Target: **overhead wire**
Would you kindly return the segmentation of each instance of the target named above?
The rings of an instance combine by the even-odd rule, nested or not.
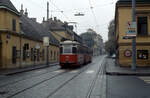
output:
[[[64,17],[69,21],[70,21],[69,17],[66,17],[68,16],[64,14],[64,11],[63,11],[56,5],[50,0],[49,0],[52,5],[63,14]]]
[[[97,21],[97,18],[94,12],[93,8],[94,8],[92,4],[91,0],[89,0],[89,3],[91,11],[93,15],[96,26],[95,24],[95,30],[98,26],[98,32],[99,30],[99,25]]]

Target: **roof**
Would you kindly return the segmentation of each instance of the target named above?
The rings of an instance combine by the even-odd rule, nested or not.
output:
[[[43,26],[51,31],[68,31],[65,33],[67,33],[71,35],[73,30],[71,30],[70,25],[69,27],[67,22],[63,22],[60,20],[55,19],[53,20],[52,18],[47,21],[44,21],[42,24]]]
[[[127,3],[131,3],[133,1],[131,0],[118,0],[118,2],[116,3],[122,4]],[[150,0],[136,0],[136,3],[141,3],[139,4],[143,3],[141,4],[146,3],[150,3]]]
[[[21,20],[21,24],[22,22],[21,27],[21,31],[23,32],[24,36],[28,37],[32,39],[42,41],[44,36],[49,36],[50,40],[51,45],[52,44],[59,45],[59,43],[54,37],[51,33],[52,32],[50,32],[40,24],[38,22],[34,21],[33,20],[29,18],[24,15],[23,14],[20,18]]]
[[[14,13],[18,15],[19,15],[19,13],[10,0],[0,0],[0,8],[3,8],[13,12]]]
[[[41,24],[48,29],[53,31],[54,30],[66,30],[64,26],[64,23],[58,20],[57,21],[55,20],[49,19],[49,20],[44,22],[44,23]]]

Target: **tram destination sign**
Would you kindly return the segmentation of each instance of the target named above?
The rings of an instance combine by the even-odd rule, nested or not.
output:
[[[126,30],[126,36],[135,37],[136,37],[136,22],[127,22],[126,27],[127,27]]]

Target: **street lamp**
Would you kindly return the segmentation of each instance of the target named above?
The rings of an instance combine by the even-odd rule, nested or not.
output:
[[[136,36],[132,38],[132,69],[135,70],[136,70]],[[132,0],[132,23],[135,23],[136,21],[136,15],[135,17],[136,13],[135,14],[136,6],[136,1],[134,0]]]

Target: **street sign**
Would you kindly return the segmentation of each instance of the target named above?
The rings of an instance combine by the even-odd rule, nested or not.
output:
[[[127,22],[126,28],[127,26],[126,31],[126,36],[130,36],[135,37],[136,35],[136,22]]]
[[[132,55],[132,54],[131,50],[125,50],[124,52],[124,56],[127,57],[131,57]]]
[[[43,37],[43,45],[45,46],[49,46],[49,37]]]

